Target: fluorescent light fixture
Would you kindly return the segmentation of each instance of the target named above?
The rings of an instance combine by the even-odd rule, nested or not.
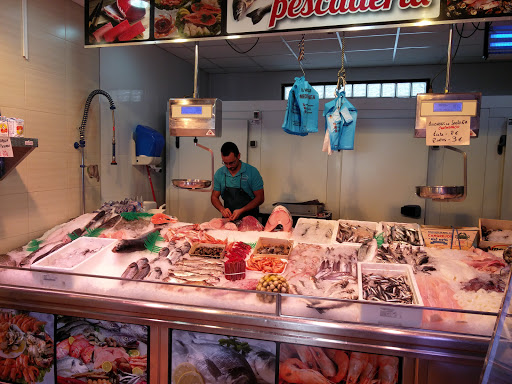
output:
[[[494,33],[490,35],[491,40],[492,39],[512,39],[512,33]]]
[[[490,43],[490,47],[512,47],[512,41],[510,42],[494,42]]]
[[[426,20],[422,20],[415,24],[418,26],[425,26],[432,25],[432,21],[425,19]]]
[[[489,31],[488,44],[488,54],[512,54],[512,25],[501,25],[499,26],[492,26]]]
[[[182,43],[187,42],[190,40],[186,39],[175,39],[170,42],[175,43]]]
[[[231,36],[227,36],[226,39],[238,39],[242,37],[239,35],[229,35]]]

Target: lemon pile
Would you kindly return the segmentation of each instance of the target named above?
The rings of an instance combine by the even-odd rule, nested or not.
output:
[[[197,370],[195,366],[192,364],[186,362],[178,365],[174,370],[172,374],[172,380],[173,384],[204,384],[204,380],[201,375]]]

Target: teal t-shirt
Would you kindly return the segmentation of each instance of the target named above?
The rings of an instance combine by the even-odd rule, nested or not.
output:
[[[241,162],[241,168],[235,176],[232,176],[228,169],[224,166],[216,171],[214,177],[214,191],[220,191],[222,197],[226,186],[234,188],[242,188],[252,199],[255,197],[254,192],[255,191],[263,189],[263,180],[258,170],[249,164]]]

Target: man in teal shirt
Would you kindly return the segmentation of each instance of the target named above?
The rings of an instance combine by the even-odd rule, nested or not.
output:
[[[226,166],[217,170],[214,176],[214,189],[211,195],[211,202],[214,207],[221,212],[222,216],[231,220],[231,221],[243,218],[245,216],[252,216],[257,217],[259,213],[258,207],[264,202],[264,197],[263,180],[258,170],[254,167],[246,163],[240,162],[240,155],[237,145],[231,142],[225,142],[221,148],[221,155],[223,163]],[[218,197],[222,197],[224,203],[223,205]]]

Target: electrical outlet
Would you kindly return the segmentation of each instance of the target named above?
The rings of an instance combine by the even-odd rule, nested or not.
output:
[[[254,111],[253,114],[253,120],[256,120],[257,121],[261,119],[261,112],[259,111]]]
[[[512,118],[508,118],[508,125],[511,126],[512,126]]]

